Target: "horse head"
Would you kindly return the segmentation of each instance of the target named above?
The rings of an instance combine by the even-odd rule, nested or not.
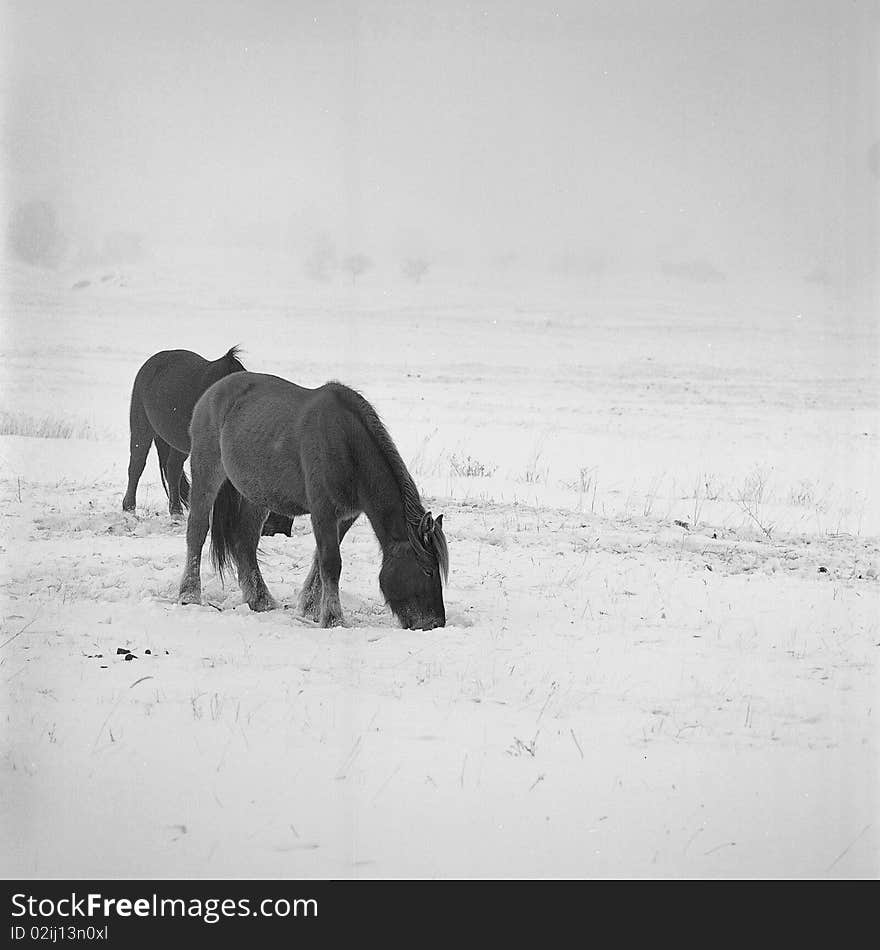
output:
[[[409,540],[397,542],[386,552],[379,578],[380,588],[389,606],[404,628],[426,630],[445,625],[446,619],[442,588],[448,576],[448,549],[442,527],[442,514],[435,519],[426,511],[410,532]]]

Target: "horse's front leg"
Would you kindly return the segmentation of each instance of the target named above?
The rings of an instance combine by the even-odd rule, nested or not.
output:
[[[299,601],[299,612],[305,617],[315,621],[319,621],[322,596],[322,587],[317,549],[316,549],[309,572],[301,590]]]

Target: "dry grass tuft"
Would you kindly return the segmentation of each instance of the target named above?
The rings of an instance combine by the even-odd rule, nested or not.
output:
[[[36,438],[57,439],[83,439],[100,440],[103,436],[89,424],[58,417],[37,417],[21,414],[14,414],[0,411],[0,435],[12,435]]]

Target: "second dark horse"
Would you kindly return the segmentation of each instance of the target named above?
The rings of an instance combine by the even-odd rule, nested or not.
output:
[[[130,405],[130,460],[128,470],[128,483],[122,506],[124,511],[133,511],[136,506],[136,491],[151,445],[155,443],[163,486],[168,496],[170,515],[182,515],[183,507],[188,505],[190,485],[182,466],[190,451],[189,426],[195,404],[203,393],[214,383],[227,375],[246,370],[238,357],[238,347],[233,347],[217,360],[210,361],[194,352],[182,349],[161,351],[153,355],[142,365],[135,378]],[[263,535],[280,533],[290,536],[292,519],[272,512],[263,527]]]
[[[314,560],[299,597],[301,613],[327,627],[344,622],[337,588],[341,571],[340,542],[359,515],[365,512],[382,548],[379,586],[391,610],[406,629],[430,629],[446,625],[441,583],[448,570],[448,552],[440,515],[435,519],[423,508],[418,491],[391,438],[372,406],[357,392],[335,381],[315,389],[306,389],[278,377],[247,372],[232,375],[214,384],[197,403],[191,423],[193,484],[187,530],[187,557],[178,600],[183,604],[201,603],[200,559],[210,522],[212,556],[220,571],[231,560],[235,564],[244,598],[254,611],[275,607],[256,560],[260,529],[270,508],[292,517],[309,513],[316,542]]]

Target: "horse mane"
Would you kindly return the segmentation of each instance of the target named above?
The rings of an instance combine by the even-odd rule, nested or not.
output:
[[[448,575],[448,548],[441,526],[437,527],[433,535],[434,543],[432,552],[427,549],[419,534],[419,527],[426,513],[413,479],[405,465],[394,442],[373,406],[357,391],[337,381],[330,381],[326,385],[362,422],[388,463],[395,481],[399,487],[404,504],[405,522],[409,541],[419,560],[424,564],[429,560],[436,560],[445,581]]]

